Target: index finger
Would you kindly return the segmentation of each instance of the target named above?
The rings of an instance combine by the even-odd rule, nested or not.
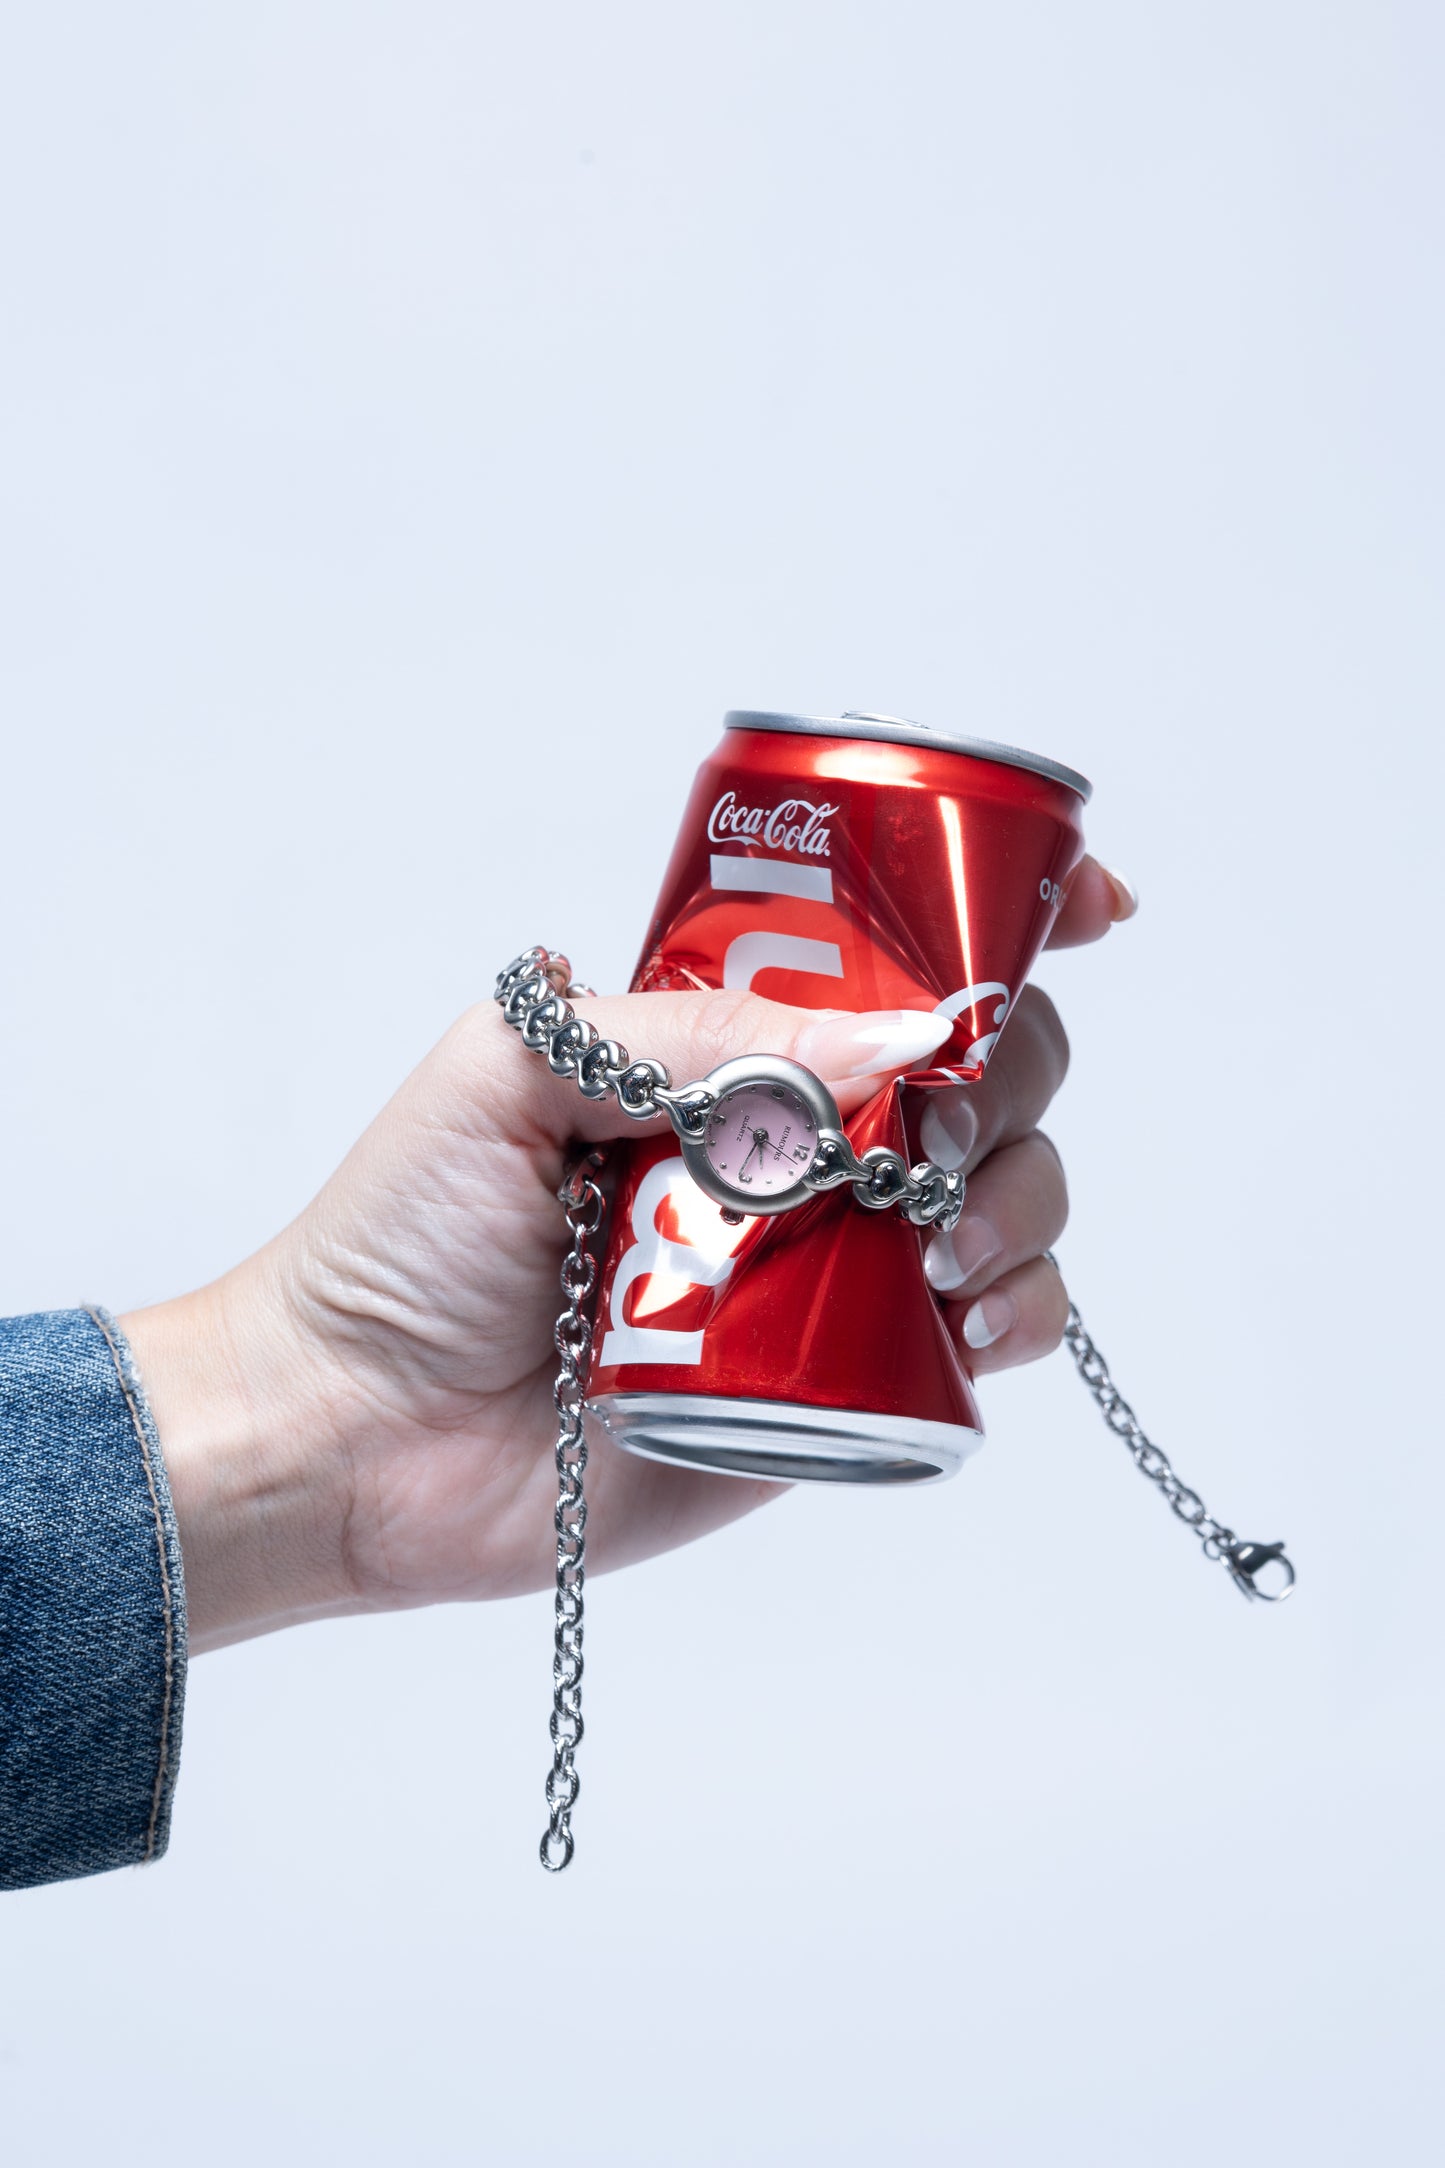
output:
[[[1123,874],[1104,868],[1093,856],[1085,855],[1069,881],[1067,895],[1046,945],[1056,949],[1085,944],[1102,938],[1111,924],[1131,918],[1138,909],[1138,894]]]

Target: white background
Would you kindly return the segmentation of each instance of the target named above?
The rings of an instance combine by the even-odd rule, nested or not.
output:
[[[550,1652],[546,1601],[309,1628],[195,1664],[171,1857],[160,1867],[8,1898],[0,1911],[0,2149],[9,2168],[89,2162],[651,2164],[1411,2162],[1437,2158],[1425,2059],[1438,2046],[1439,1740],[1436,1024],[1442,450],[1442,55],[1439,10],[1405,4],[497,6],[248,4],[12,9],[0,62],[2,591],[0,1309],[158,1299],[222,1270],[297,1210],[414,1059],[524,941],[558,940],[600,985],[626,979],[689,779],[727,706],[879,707],[1046,750],[1094,775],[1091,842],[1141,886],[1139,921],[1042,972],[1068,1016],[1076,1065],[1052,1123],[1074,1180],[1065,1268],[1128,1393],[1208,1501],[1249,1535],[1289,1537],[1302,1585],[1284,1611],[1247,1608],[1133,1472],[1060,1358],[987,1387],[990,1445],[950,1487],[901,1496],[801,1493],[708,1544],[591,1588],[579,1859],[560,1882],[537,1868]]]

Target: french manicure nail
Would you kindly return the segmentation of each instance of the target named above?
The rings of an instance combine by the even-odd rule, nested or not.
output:
[[[969,1279],[1001,1253],[1002,1243],[996,1231],[987,1221],[976,1215],[965,1215],[951,1233],[939,1232],[925,1251],[924,1266],[926,1276],[936,1292],[946,1294],[963,1287]]]
[[[1127,877],[1117,870],[1105,867],[1104,871],[1114,893],[1116,907],[1113,914],[1115,923],[1132,918],[1138,910],[1139,900],[1137,889]]]
[[[963,1338],[969,1349],[981,1350],[995,1344],[1017,1321],[1017,1306],[1012,1296],[1002,1289],[993,1289],[971,1305],[964,1319]]]
[[[925,1105],[919,1132],[920,1147],[929,1159],[947,1171],[963,1167],[974,1147],[978,1134],[978,1118],[970,1099],[959,1092],[933,1092]]]
[[[875,1012],[843,1013],[816,1021],[805,1029],[795,1046],[796,1059],[826,1078],[845,1079],[908,1069],[936,1050],[952,1032],[952,1021],[932,1011],[895,1009]]]

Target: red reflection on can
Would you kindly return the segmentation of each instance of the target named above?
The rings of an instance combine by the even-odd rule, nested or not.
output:
[[[845,1009],[934,1008],[955,1022],[932,1067],[882,1091],[846,1125],[856,1151],[883,1142],[902,1152],[921,1092],[977,1080],[1046,938],[1082,849],[1083,778],[1035,756],[878,717],[811,718],[735,712],[695,784],[633,984],[636,990],[740,987],[798,1006]],[[845,1191],[825,1194],[794,1211],[729,1225],[686,1173],[675,1138],[652,1138],[623,1150],[600,1289],[587,1401],[588,1426],[649,1457],[730,1472],[788,1478],[894,1482],[952,1473],[982,1436],[970,1382],[922,1269],[925,1234],[897,1214],[862,1210]]]

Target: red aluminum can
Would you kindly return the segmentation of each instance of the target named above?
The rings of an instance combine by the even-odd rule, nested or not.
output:
[[[882,1143],[917,1159],[916,1119],[928,1090],[976,1081],[1047,936],[1083,847],[1081,813],[1091,786],[1075,772],[1035,755],[881,716],[818,718],[746,711],[727,715],[722,743],[698,774],[633,983],[634,990],[746,987],[799,1006],[842,1009],[935,1008],[955,1022],[929,1068],[888,1086],[846,1124],[855,1151]],[[796,1210],[729,1223],[687,1174],[675,1137],[622,1147],[587,1381],[587,1429],[646,1457],[725,1472],[789,1479],[900,1481],[951,1475],[982,1437],[971,1383],[922,1269],[926,1234],[897,1213],[862,1210],[846,1190],[822,1194]]]

